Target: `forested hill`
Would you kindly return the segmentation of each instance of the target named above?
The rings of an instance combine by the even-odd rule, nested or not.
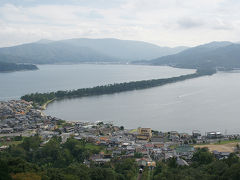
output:
[[[14,71],[29,70],[36,70],[38,69],[37,66],[30,64],[22,64],[10,63],[0,62],[0,72],[5,72]]]
[[[157,45],[140,41],[123,40],[115,39],[92,39],[81,38],[77,39],[71,39],[56,41],[43,40],[36,42],[14,46],[10,47],[0,48],[0,60],[5,62],[22,63],[44,64],[61,63],[71,63],[94,62],[105,62],[118,63],[144,59],[149,59],[157,58],[163,56],[177,53],[187,48],[188,47],[178,47],[174,48],[157,46]]]
[[[39,136],[33,136],[27,137],[17,136],[14,137],[16,144],[12,145],[4,151],[0,151],[0,179],[3,180],[82,180],[135,180],[137,179],[139,167],[136,161],[136,158],[122,158],[115,156],[110,162],[100,165],[91,161],[88,166],[86,164],[84,160],[89,160],[94,154],[98,154],[105,149],[104,146],[98,146],[83,139],[81,140],[77,140],[72,137],[68,138],[66,142],[62,142],[61,137],[54,136],[44,144],[42,140]],[[240,164],[239,155],[234,153],[230,154],[228,158],[220,160],[216,158],[213,154],[209,152],[207,148],[200,149],[196,149],[191,159],[192,163],[188,166],[182,166],[177,164],[177,158],[169,158],[164,161],[158,161],[155,168],[151,170],[146,166],[141,177],[142,180],[197,180],[239,180]],[[134,157],[138,154],[135,152]]]
[[[45,64],[65,63],[69,63],[92,62],[113,62],[118,60],[96,51],[87,47],[77,47],[73,45],[69,44],[53,42],[51,43],[32,43],[16,46],[4,48],[0,48],[0,60],[4,62],[21,63]]]
[[[148,64],[155,65],[169,65],[174,67],[187,68],[197,68],[202,67],[209,68],[220,68],[225,69],[227,70],[236,68],[240,68],[240,44],[234,44],[230,42],[211,42],[213,43],[206,44],[192,48],[190,48],[177,54],[162,57],[149,61],[147,61],[143,62]]]
[[[105,85],[101,86],[97,86],[92,88],[84,88],[75,90],[65,91],[61,91],[46,93],[37,93],[25,95],[20,98],[27,101],[32,101],[40,105],[44,105],[46,103],[55,99],[78,97],[93,96],[97,95],[110,94],[128,91],[134,90],[145,89],[153,87],[161,86],[166,84],[173,83],[199,77],[201,76],[210,75],[214,74],[217,71],[213,69],[198,69],[196,73],[192,74],[184,75],[176,77],[169,78],[163,79],[158,79],[146,80],[130,82],[114,84]]]

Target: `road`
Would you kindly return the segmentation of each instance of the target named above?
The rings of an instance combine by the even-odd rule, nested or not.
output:
[[[141,180],[142,176],[142,173],[139,173],[138,176],[137,180]]]

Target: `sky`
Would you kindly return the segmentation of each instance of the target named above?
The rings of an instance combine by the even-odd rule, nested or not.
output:
[[[240,0],[0,0],[0,47],[12,46],[14,45],[36,41],[40,39],[44,39],[57,40],[73,38],[113,38],[144,41],[156,44],[160,46],[193,46],[214,41],[225,41],[240,42]]]

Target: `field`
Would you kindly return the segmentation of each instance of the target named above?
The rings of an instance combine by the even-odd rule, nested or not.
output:
[[[221,141],[223,142],[213,144],[199,145],[194,146],[194,148],[200,148],[207,147],[211,152],[215,150],[221,152],[234,152],[235,149],[237,144],[240,142],[238,141]]]

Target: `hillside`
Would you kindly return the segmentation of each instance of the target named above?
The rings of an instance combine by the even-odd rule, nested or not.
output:
[[[64,43],[52,42],[50,43],[35,43],[25,44],[17,46],[5,48],[0,48],[0,55],[1,61],[7,62],[22,63],[23,63],[46,64],[67,62],[74,63],[84,62],[89,61],[87,62],[109,61],[113,61],[113,59],[112,58],[97,52],[96,51],[86,47],[77,47],[73,45],[67,45]]]
[[[159,57],[177,53],[182,51],[183,50],[187,49],[188,48],[183,46],[179,47],[172,48],[166,47],[161,47],[154,44],[149,43],[141,41],[125,40],[113,39],[107,38],[109,39],[93,39],[81,38],[79,39],[72,39],[59,41],[70,45],[74,45],[78,47],[87,47],[112,57],[120,59],[124,61],[143,60],[148,60]]]
[[[16,71],[25,70],[36,70],[38,69],[37,66],[29,64],[22,64],[10,63],[0,62],[0,72]]]
[[[161,57],[144,63],[146,63],[154,65],[170,65],[176,67],[186,68],[213,67],[213,68],[217,67],[227,69],[240,68],[240,46],[239,44],[235,44],[228,42],[214,42],[188,49],[177,54]]]
[[[22,63],[47,64],[56,63],[70,63],[93,62],[126,62],[134,60],[147,59],[151,59],[166,55],[177,53],[186,48],[186,47],[169,48],[167,47],[160,47],[152,44],[139,41],[129,41],[114,39],[69,39],[71,40],[52,41],[46,40],[42,40],[32,43],[15,46],[12,47],[0,48],[0,60],[5,62]]]

